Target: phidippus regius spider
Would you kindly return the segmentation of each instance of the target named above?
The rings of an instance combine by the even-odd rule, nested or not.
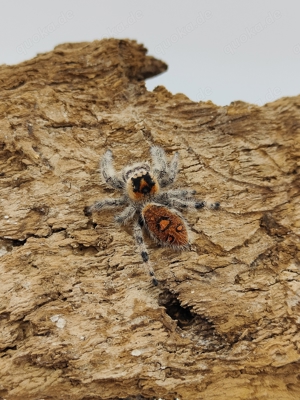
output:
[[[98,201],[91,206],[85,208],[85,214],[89,215],[95,211],[122,206],[127,206],[121,213],[116,215],[115,219],[118,223],[123,224],[132,219],[135,239],[140,251],[143,261],[148,269],[154,285],[158,284],[144,243],[142,230],[144,226],[152,239],[162,245],[171,247],[177,250],[187,249],[189,244],[187,225],[179,210],[188,209],[200,209],[207,206],[213,209],[219,208],[219,202],[209,204],[192,198],[196,191],[192,190],[176,189],[165,191],[160,191],[174,182],[177,174],[179,157],[177,151],[169,164],[163,149],[156,146],[151,147],[152,169],[148,162],[140,162],[124,168],[120,173],[116,173],[112,164],[112,152],[108,149],[101,160],[101,173],[106,183],[112,187],[123,192],[123,195],[119,198],[106,199]]]

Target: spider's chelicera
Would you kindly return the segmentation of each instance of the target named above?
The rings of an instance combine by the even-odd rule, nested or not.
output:
[[[152,267],[149,261],[149,256],[143,238],[143,228],[145,228],[152,239],[164,246],[170,246],[177,250],[187,249],[189,244],[187,225],[179,210],[188,209],[200,209],[207,206],[213,209],[219,208],[219,202],[208,204],[204,201],[194,200],[193,196],[197,191],[184,189],[160,190],[174,183],[177,174],[179,157],[177,151],[169,164],[163,149],[156,146],[151,147],[152,169],[148,162],[137,163],[130,166],[126,166],[120,173],[116,173],[112,164],[112,152],[108,149],[101,160],[101,173],[106,183],[112,187],[123,192],[121,198],[113,198],[97,201],[91,206],[85,208],[85,214],[89,215],[95,211],[122,206],[127,206],[120,214],[116,215],[115,220],[122,225],[133,219],[134,236],[142,258],[155,286],[158,284]]]

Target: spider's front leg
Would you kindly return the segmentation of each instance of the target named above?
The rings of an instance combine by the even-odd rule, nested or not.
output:
[[[168,170],[167,162],[166,157],[164,150],[160,147],[156,146],[152,146],[150,150],[152,158],[153,171],[159,182],[160,183],[162,179],[166,177]]]
[[[175,153],[169,165],[168,165],[165,152],[161,147],[156,146],[152,146],[150,151],[152,156],[153,164],[153,171],[158,180],[161,187],[165,187],[169,185],[174,182],[177,174],[178,166],[178,161],[179,157],[178,152]]]
[[[173,157],[169,165],[167,177],[162,181],[161,186],[164,187],[165,187],[171,184],[175,181],[177,175],[178,169],[179,158],[179,154],[180,153],[176,152]]]
[[[101,172],[104,179],[107,184],[116,189],[122,189],[125,187],[125,183],[118,175],[115,171],[113,165],[113,158],[111,150],[107,150],[103,157],[102,157],[100,165]]]
[[[117,207],[126,204],[126,199],[123,197],[119,198],[113,199],[103,199],[105,200],[95,202],[93,205],[85,207],[84,210],[85,215],[87,216],[92,214],[93,212],[102,210],[103,209]]]
[[[152,282],[154,286],[157,286],[158,284],[154,271],[151,265],[149,260],[149,256],[143,239],[142,225],[142,221],[138,219],[137,218],[134,224],[134,236],[139,249],[139,251],[143,260],[144,266],[145,266],[147,271],[152,278]]]

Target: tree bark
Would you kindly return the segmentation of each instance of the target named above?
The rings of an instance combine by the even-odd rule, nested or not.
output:
[[[108,39],[90,43],[64,44],[19,65],[0,67],[0,194],[0,269],[1,273],[0,300],[0,397],[7,400],[42,399],[200,399],[298,399],[300,395],[300,314],[299,258],[300,254],[299,162],[300,150],[300,97],[284,98],[261,107],[238,101],[222,108],[210,102],[195,103],[182,94],[171,95],[163,86],[151,92],[146,91],[144,79],[166,71],[166,64],[146,54],[147,49],[133,41]],[[145,272],[133,238],[131,226],[118,226],[113,219],[115,211],[105,211],[86,217],[83,208],[99,199],[119,196],[100,181],[98,161],[108,147],[113,151],[117,171],[129,163],[150,159],[149,149],[152,144],[163,146],[169,158],[178,150],[181,160],[179,176],[174,186],[197,190],[197,198],[221,202],[220,210],[201,210],[184,214],[189,225],[191,250],[183,252],[161,247],[147,238],[146,242],[159,284],[154,288]]]

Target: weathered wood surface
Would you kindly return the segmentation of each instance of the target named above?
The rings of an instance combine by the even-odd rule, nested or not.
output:
[[[300,97],[285,98],[261,107],[237,101],[226,107],[219,107],[210,102],[196,104],[182,94],[173,95],[161,86],[148,93],[143,80],[164,71],[166,64],[146,55],[146,49],[134,42],[110,39],[96,42],[60,45],[50,52],[18,65],[0,67],[0,196],[1,277],[0,294],[0,396],[4,399],[119,399],[123,398],[206,399],[300,399],[300,393],[300,302],[299,265],[300,246],[299,173],[300,147]],[[207,210],[185,214],[190,228],[192,251],[177,253],[146,240],[159,283],[157,288],[153,287],[141,264],[130,228],[116,226],[111,213],[106,211],[87,218],[82,210],[99,198],[118,196],[101,182],[98,169],[99,158],[108,147],[113,150],[117,170],[129,162],[150,159],[149,149],[152,144],[163,146],[170,158],[178,149],[181,159],[180,173],[175,186],[198,190],[198,198],[222,202],[220,211]]]

